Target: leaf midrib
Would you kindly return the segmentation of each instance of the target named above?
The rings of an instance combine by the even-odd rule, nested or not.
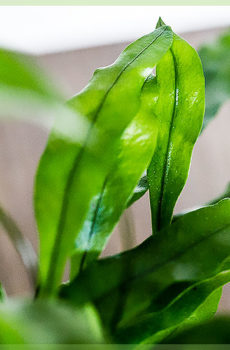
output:
[[[156,264],[155,266],[140,272],[136,275],[131,277],[127,280],[117,284],[117,285],[113,287],[105,293],[97,297],[93,298],[93,300],[99,300],[104,297],[110,294],[114,289],[118,288],[123,284],[131,283],[137,279],[146,275],[149,273],[154,273],[161,268],[168,264],[169,262],[173,261],[182,256],[189,250],[193,248],[197,245],[198,245],[204,241],[226,229],[230,227],[230,223],[226,225],[225,225],[219,229],[207,235],[196,241],[192,244],[186,247],[182,247],[181,250],[164,261],[164,262]]]
[[[169,160],[169,152],[171,141],[172,135],[172,131],[175,118],[177,106],[178,106],[177,102],[178,92],[177,86],[178,82],[178,73],[176,63],[176,59],[172,49],[170,47],[170,52],[172,56],[173,60],[175,75],[175,81],[174,86],[175,92],[173,110],[171,119],[170,124],[168,141],[167,143],[166,156],[164,161],[163,170],[163,175],[161,179],[160,197],[159,202],[157,217],[157,231],[159,231],[163,228],[162,225],[162,207],[164,198],[165,188],[167,180],[167,178],[166,174],[168,166],[167,167]]]
[[[146,47],[142,49],[140,53],[133,58],[130,62],[128,62],[118,75],[107,91],[98,108],[96,112],[91,125],[88,131],[85,142],[79,153],[77,155],[74,161],[74,163],[67,180],[63,198],[61,211],[59,217],[59,221],[56,235],[54,245],[52,250],[50,262],[46,280],[45,288],[48,292],[55,288],[53,284],[53,280],[55,277],[55,267],[59,264],[55,263],[58,261],[60,254],[60,250],[62,234],[64,230],[65,222],[65,215],[68,207],[69,195],[70,190],[73,180],[76,171],[82,157],[90,135],[95,123],[109,93],[116,84],[123,73],[136,59],[141,56],[143,52],[144,52],[163,34],[166,29],[166,26]]]

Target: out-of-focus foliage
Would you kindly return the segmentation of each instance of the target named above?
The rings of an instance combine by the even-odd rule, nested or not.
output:
[[[47,301],[32,302],[26,301],[8,301],[4,303],[0,303],[0,344],[48,344],[52,343],[61,344],[75,344],[104,343],[105,341],[97,314],[90,305],[80,309],[71,308],[61,302]]]
[[[208,124],[215,116],[223,103],[230,99],[230,32],[222,34],[216,41],[205,45],[198,50],[203,66],[205,76],[206,86],[206,107],[203,128],[204,129]]]

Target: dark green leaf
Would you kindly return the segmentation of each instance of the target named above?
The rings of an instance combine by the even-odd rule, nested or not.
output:
[[[230,270],[228,270],[219,274],[212,278],[203,281],[193,285],[184,291],[179,295],[164,309],[158,312],[151,312],[151,306],[149,309],[143,316],[140,316],[132,321],[118,327],[116,338],[122,343],[157,343],[164,339],[167,333],[170,332],[192,316],[195,311],[201,306],[212,293],[217,289],[230,281]],[[195,321],[200,321],[196,319]]]
[[[64,304],[59,302],[51,302],[46,300],[32,303],[27,301],[11,301],[0,304],[0,344],[48,344],[52,343],[57,344],[80,344],[103,343],[105,342],[99,320],[95,311],[91,306],[76,309],[68,307]]]
[[[205,76],[206,84],[206,107],[203,128],[204,129],[208,124],[215,116],[222,105],[225,102],[230,98],[230,33],[228,32],[219,37],[217,40],[210,44],[205,45],[199,49],[199,53],[203,66]]]
[[[214,276],[218,273],[230,267],[221,265],[230,254],[230,200],[226,199],[215,205],[197,210],[182,216],[174,223],[158,234],[149,238],[140,246],[132,250],[111,258],[103,259],[93,263],[87,268],[82,273],[75,281],[63,287],[62,296],[74,303],[84,303],[90,300],[94,301],[106,323],[113,324],[113,315],[119,311],[120,315],[119,322],[127,322],[135,317],[151,305],[153,311],[158,311],[162,293],[166,293],[160,309],[168,305],[178,294],[172,294],[172,286],[178,283],[178,293],[193,284]]]
[[[0,222],[11,241],[18,253],[28,272],[28,275],[33,288],[35,288],[36,283],[37,271],[37,257],[35,252],[30,242],[23,235],[17,225],[11,217],[10,215],[5,212],[0,205]]]
[[[171,344],[230,344],[230,331],[229,333],[230,325],[230,315],[223,315],[217,317],[214,319],[205,323],[200,324],[190,328],[183,332],[169,337],[164,342]],[[188,349],[196,349],[189,345],[189,348],[185,345],[179,348],[182,350]],[[212,347],[213,350],[219,350],[219,347]],[[162,347],[160,345],[159,349]],[[158,349],[158,347],[155,348]]]
[[[159,97],[155,108],[155,112],[158,117],[159,125],[159,129],[157,145],[150,165],[147,172],[149,185],[152,217],[153,233],[155,233],[169,224],[171,220],[174,207],[180,193],[183,188],[187,178],[193,146],[199,134],[203,121],[205,96],[203,69],[198,54],[188,43],[174,34],[173,44],[170,49],[164,57],[158,64],[156,68],[157,82],[157,86],[159,90]]]
[[[127,205],[127,207],[131,206],[134,202],[141,198],[148,190],[149,189],[148,180],[146,175],[144,175],[140,180],[134,191],[132,196],[129,201]]]

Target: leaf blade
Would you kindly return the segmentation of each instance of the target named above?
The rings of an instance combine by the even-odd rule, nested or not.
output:
[[[78,115],[84,116],[89,123],[85,141],[82,147],[75,143],[66,143],[59,139],[54,130],[50,138],[48,145],[41,160],[36,179],[35,196],[35,209],[37,221],[41,237],[40,274],[41,284],[45,294],[54,293],[60,281],[64,265],[73,247],[74,241],[80,229],[91,199],[102,186],[105,176],[113,161],[113,151],[117,141],[128,124],[135,115],[139,106],[139,101],[138,97],[143,83],[149,72],[170,47],[172,39],[171,30],[167,27],[163,28],[143,37],[126,49],[112,66],[96,71],[90,83],[81,93],[71,100],[69,104]],[[47,207],[43,204],[47,202],[47,198],[49,203],[49,215],[47,218]],[[87,181],[89,174],[93,177],[94,184]],[[103,165],[103,169],[98,169],[98,159]],[[63,238],[68,235],[68,240]],[[133,102],[127,105],[127,101]],[[52,169],[57,169],[56,173]]]

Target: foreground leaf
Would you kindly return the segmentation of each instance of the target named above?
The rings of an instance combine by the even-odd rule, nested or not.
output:
[[[210,43],[205,45],[199,49],[199,53],[203,66],[205,76],[206,84],[206,107],[203,128],[204,129],[208,124],[215,116],[224,102],[230,99],[230,33],[228,32],[221,35],[217,40],[210,44]]]
[[[29,120],[36,121],[46,126],[51,126],[52,119],[51,116],[51,111],[54,113],[63,112],[65,109],[63,105],[63,97],[56,90],[50,81],[32,59],[25,55],[15,52],[3,49],[0,49],[0,117],[8,120],[11,118],[25,118]]]
[[[11,301],[0,304],[0,344],[48,344],[52,343],[57,344],[78,344],[103,343],[105,342],[99,320],[93,308],[89,306],[78,309],[70,308],[61,303],[51,302],[47,301],[43,302],[36,302],[32,303],[27,301]]]
[[[203,120],[205,97],[204,79],[202,67],[198,54],[190,45],[178,36],[174,34],[173,43],[170,49],[164,57],[158,64],[156,69],[157,81],[159,92],[159,98],[156,105],[155,112],[157,114],[160,125],[157,144],[152,160],[147,172],[150,194],[150,199],[152,218],[153,233],[155,233],[168,225],[171,221],[174,207],[187,179],[192,151],[196,140],[199,135]],[[163,25],[161,21],[157,25]]]
[[[150,306],[156,311],[165,307],[178,295],[193,284],[214,276],[230,267],[221,265],[229,257],[230,247],[230,200],[226,199],[215,205],[197,210],[179,217],[175,222],[160,233],[147,239],[143,244],[134,249],[111,258],[103,259],[93,263],[87,268],[82,273],[75,281],[63,287],[62,296],[73,303],[82,304],[90,300],[95,303],[105,323],[109,325],[120,322],[128,322],[136,317]],[[171,292],[178,285],[176,294]],[[119,317],[116,316],[119,309]]]
[[[154,107],[155,103],[154,96],[155,77],[149,76],[142,88],[140,109],[136,116],[123,134],[120,142],[116,161],[112,169],[106,177],[101,190],[91,201],[91,208],[83,227],[76,241],[76,250],[74,258],[72,261],[72,276],[74,276],[90,262],[94,260],[98,257],[105,245],[115,225],[118,221],[122,213],[126,208],[127,202],[143,172],[149,164],[153,154],[156,142],[158,129],[157,118],[154,114]]]
[[[41,160],[36,179],[35,196],[35,209],[37,222],[40,234],[40,276],[42,294],[53,294],[60,281],[66,261],[74,247],[74,242],[80,230],[89,207],[90,201],[103,188],[103,183],[116,157],[117,146],[124,130],[135,116],[139,108],[140,101],[139,97],[144,81],[155,65],[167,51],[172,41],[171,29],[165,26],[143,37],[127,47],[114,64],[104,69],[97,70],[89,84],[82,92],[71,100],[69,104],[77,115],[83,116],[89,123],[83,146],[75,142],[63,140],[53,131]],[[73,135],[72,125],[67,125],[70,134]]]

